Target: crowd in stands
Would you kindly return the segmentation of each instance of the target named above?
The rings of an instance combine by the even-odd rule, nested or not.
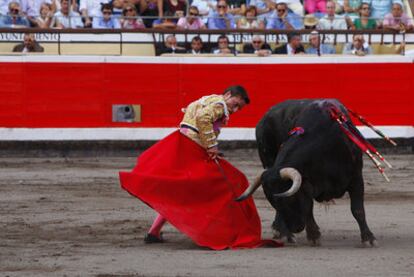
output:
[[[76,28],[125,29],[157,28],[170,29],[251,29],[289,30],[310,29],[324,30],[329,29],[376,29],[380,28],[398,31],[408,31],[414,29],[413,19],[408,16],[405,11],[403,0],[216,0],[69,0],[0,0],[0,27]]]

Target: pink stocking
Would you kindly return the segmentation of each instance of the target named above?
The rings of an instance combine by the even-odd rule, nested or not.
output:
[[[166,219],[159,214],[158,214],[153,223],[149,231],[149,233],[153,235],[158,237],[160,236],[160,232],[163,226],[167,221]]]

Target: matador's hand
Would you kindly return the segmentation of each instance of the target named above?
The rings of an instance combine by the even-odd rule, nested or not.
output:
[[[207,150],[207,154],[209,155],[210,159],[214,160],[215,159],[220,158],[220,154],[218,150],[218,147],[216,146],[208,149]]]

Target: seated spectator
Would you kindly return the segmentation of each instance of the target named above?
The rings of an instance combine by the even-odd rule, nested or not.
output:
[[[51,6],[52,11],[55,12],[55,5],[52,6],[53,1],[51,0],[19,0],[20,5],[22,14],[26,17],[29,22],[31,26],[37,26],[37,24],[36,19],[39,17],[41,5],[44,3],[50,4]]]
[[[55,19],[56,21],[55,25],[59,28],[83,28],[83,24],[79,13],[70,10],[69,4],[69,0],[60,0],[61,8],[56,14],[55,12]]]
[[[343,50],[343,54],[348,55],[352,55],[363,56],[367,55],[372,54],[372,50],[370,46],[366,44],[363,35],[357,34],[356,33],[353,37],[353,42],[351,43],[346,44]]]
[[[282,1],[286,3],[288,7],[288,9],[292,11],[294,13],[302,17],[304,16],[304,7],[301,0],[284,0],[280,1],[280,0],[276,2],[282,2]]]
[[[227,3],[230,8],[228,12],[234,15],[242,15],[245,13],[246,7],[246,0],[226,0]]]
[[[301,37],[299,34],[293,33],[288,35],[288,43],[281,46],[277,48],[273,51],[273,54],[284,54],[291,55],[304,54],[305,52],[303,45],[301,43]]]
[[[92,19],[95,17],[103,16],[101,14],[101,4],[104,4],[109,3],[109,0],[80,0],[79,11],[84,21],[84,26],[88,28],[92,27]],[[112,12],[113,14],[113,10],[112,8]]]
[[[29,22],[21,12],[20,4],[16,1],[13,1],[9,3],[8,7],[8,11],[7,15],[2,18],[1,19],[0,26],[9,27],[13,28],[14,27],[29,27]]]
[[[216,7],[216,1],[214,0],[193,0],[191,5],[197,7],[199,11],[200,16],[201,16],[204,23],[207,24],[208,20],[208,15],[214,11]]]
[[[315,30],[317,27],[319,23],[319,20],[312,14],[307,14],[304,18],[304,29],[308,29]]]
[[[317,12],[322,13],[326,13],[326,8],[327,0],[304,0],[304,5],[305,9],[308,14],[313,14]]]
[[[204,52],[203,47],[203,43],[201,37],[197,36],[195,36],[191,41],[191,49],[187,52],[194,55],[203,54]]]
[[[362,0],[343,0],[344,6],[344,11],[348,17],[349,16],[352,19],[354,19],[358,17],[359,9],[362,3]]]
[[[240,29],[264,29],[265,27],[264,21],[257,18],[257,8],[254,6],[250,6],[244,11],[244,16],[239,19],[237,23],[237,27]]]
[[[49,28],[55,25],[53,13],[51,4],[47,3],[43,3],[40,7],[40,13],[36,20],[36,25],[40,28]]]
[[[235,50],[229,47],[229,41],[228,37],[224,35],[220,35],[218,38],[217,42],[218,46],[217,48],[213,48],[212,51],[213,54],[231,54],[236,55],[237,53]]]
[[[348,28],[347,23],[344,17],[339,15],[335,15],[335,3],[331,1],[328,1],[326,5],[326,10],[327,14],[319,20],[319,22],[318,29],[325,30],[333,30],[331,29],[338,30],[345,30]]]
[[[219,0],[216,7],[217,11],[213,11],[209,16],[208,23],[208,29],[233,29],[236,27],[233,15],[231,15],[228,11],[228,6],[225,0]]]
[[[243,53],[250,54],[255,54],[259,56],[269,56],[273,53],[269,45],[265,42],[263,37],[259,35],[254,35],[252,39],[252,42],[244,45],[243,48]]]
[[[301,17],[291,12],[289,12],[286,3],[282,2],[280,2],[276,5],[276,9],[273,13],[268,19],[266,26],[266,29],[289,30],[293,30],[302,29],[303,27],[302,21]]]
[[[276,0],[250,0],[249,6],[255,6],[257,9],[257,13],[258,17],[260,20],[264,20],[272,14],[276,6]]]
[[[390,12],[392,7],[392,3],[397,2],[401,3],[402,0],[363,0],[364,3],[368,3],[370,5],[371,11],[371,17],[377,20],[377,25],[381,25],[378,23],[381,23],[385,15],[389,13]]]
[[[33,33],[28,34],[27,32],[25,35],[24,33],[24,42],[19,44],[15,46],[14,45],[13,52],[20,52],[24,53],[31,52],[44,52],[44,48],[36,41]]]
[[[316,31],[312,31],[309,37],[309,47],[305,50],[306,54],[311,54],[320,56],[321,55],[332,54],[336,54],[336,50],[331,45],[327,44],[321,44],[320,36],[318,32]]]
[[[161,17],[166,16],[163,14],[167,11],[177,15],[179,17],[186,15],[187,5],[187,1],[185,0],[158,0],[159,16]]]
[[[182,17],[178,20],[177,27],[179,29],[195,30],[202,29],[206,29],[206,27],[203,21],[201,20],[198,9],[196,6],[191,6],[189,9],[189,13],[187,17]]]
[[[186,49],[184,47],[178,46],[176,38],[174,35],[168,35],[165,40],[164,46],[163,47],[160,52],[161,54],[168,53],[186,53]]]
[[[118,29],[120,28],[120,24],[118,20],[118,19],[113,17],[112,5],[110,4],[102,4],[101,9],[101,16],[93,18],[93,25],[92,23],[93,28],[98,29]]]
[[[383,28],[386,30],[391,30],[403,32],[413,30],[414,28],[413,19],[409,18],[404,12],[403,14],[403,9],[402,4],[398,3],[394,3],[392,6],[392,10],[391,13],[387,14],[384,19],[383,22]]]
[[[132,3],[126,3],[123,10],[121,21],[121,27],[124,29],[138,29],[145,28],[145,26],[143,22],[139,17],[138,19],[136,8]]]
[[[2,15],[7,15],[7,14],[9,10],[9,3],[12,2],[18,2],[18,0],[0,0],[0,20]]]
[[[158,0],[149,0],[147,1],[139,1],[139,13],[143,18],[144,16],[143,21],[146,28],[151,28],[153,25],[154,20],[155,22],[155,17],[159,17],[159,13]],[[145,18],[147,17],[153,17],[151,18]]]
[[[171,12],[167,11],[166,11],[163,18],[160,18],[153,21],[153,28],[168,29],[176,29],[178,19]]]
[[[127,4],[127,0],[113,0],[109,2],[113,8],[113,16],[118,18],[122,17],[123,9],[125,4]],[[140,1],[140,3],[144,2],[146,1]],[[93,0],[96,1],[100,1],[98,0]],[[156,1],[158,0],[153,0]],[[99,12],[99,7],[98,10]]]
[[[376,29],[377,25],[376,20],[372,18],[370,18],[370,8],[369,4],[365,3],[362,3],[359,9],[359,18],[355,19],[353,23],[353,29],[359,30],[366,29]]]

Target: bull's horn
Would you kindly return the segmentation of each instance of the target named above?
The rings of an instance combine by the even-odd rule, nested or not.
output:
[[[258,175],[260,176],[257,176],[254,182],[255,183],[250,184],[248,188],[246,189],[242,195],[235,199],[235,201],[242,201],[244,200],[254,193],[254,192],[261,184],[261,176],[263,175]]]
[[[291,188],[285,192],[272,195],[275,197],[286,197],[290,196],[294,194],[300,189],[302,181],[302,179],[301,175],[296,169],[287,167],[288,168],[282,168],[280,171],[280,175],[282,179],[289,179],[293,181]]]

